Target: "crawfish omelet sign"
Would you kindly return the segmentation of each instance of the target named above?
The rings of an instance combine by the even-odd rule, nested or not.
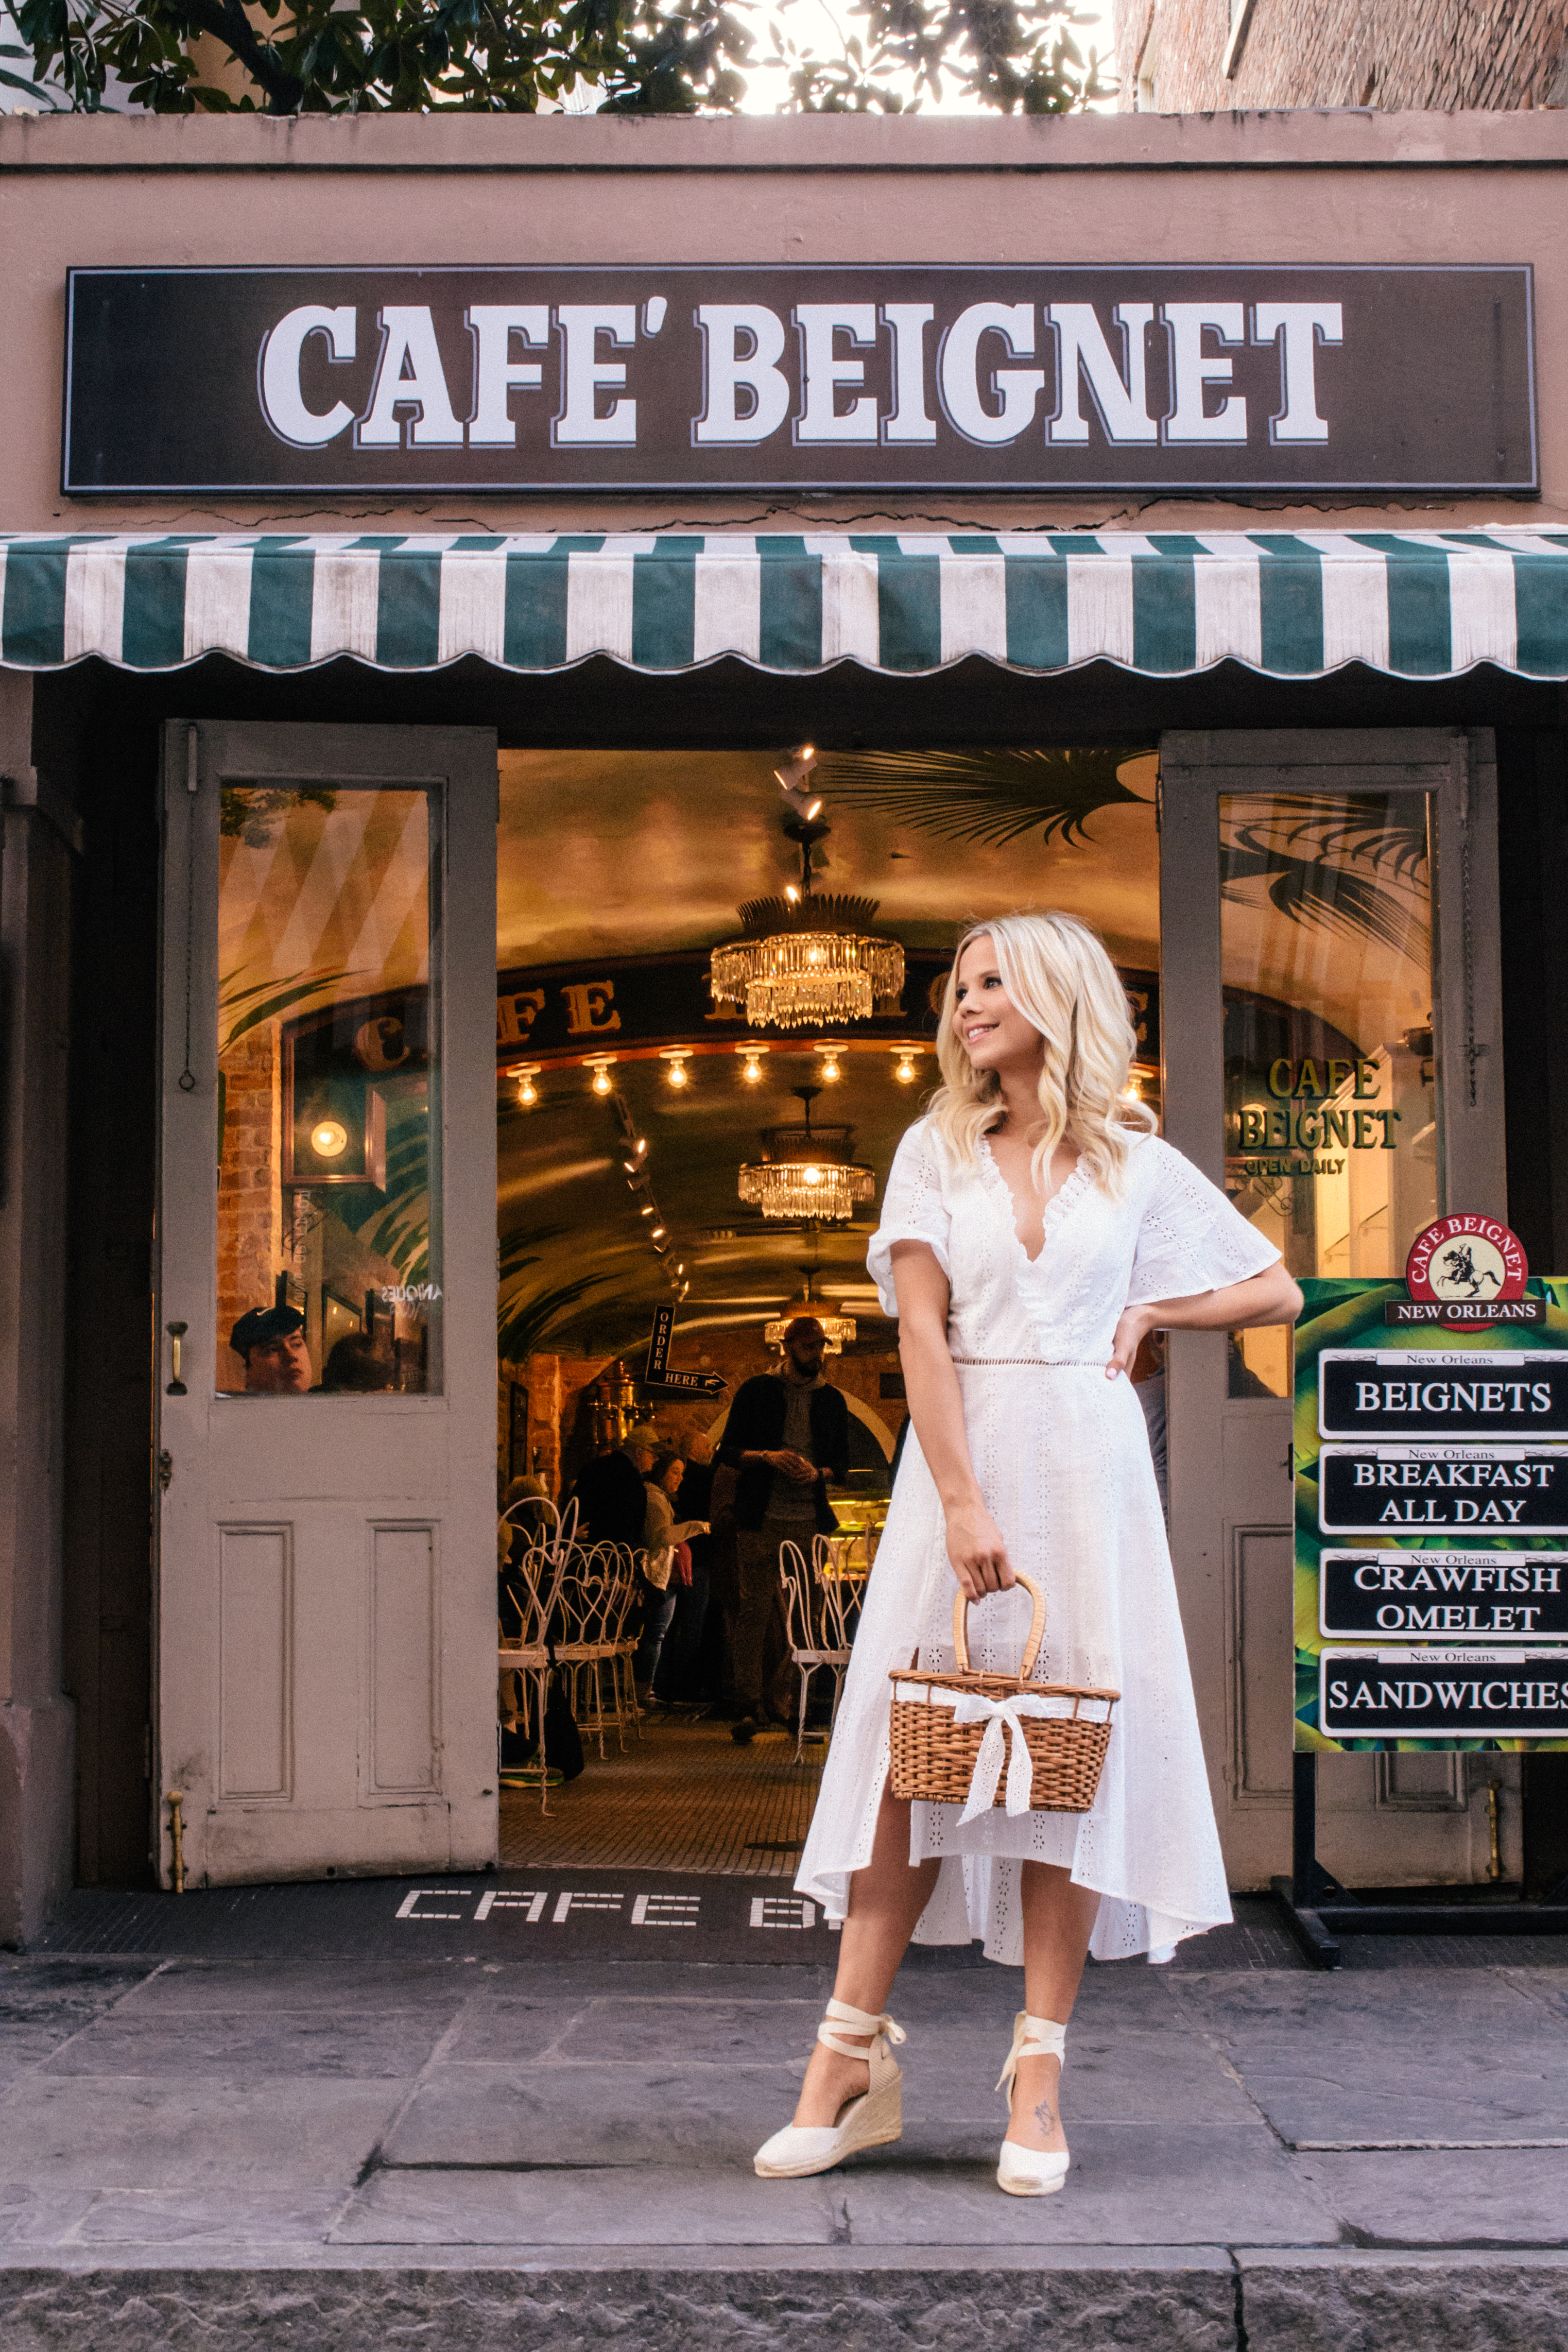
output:
[[[1568,1748],[1568,1277],[1530,1277],[1513,1235],[1490,1223],[1464,1268],[1465,1243],[1428,1229],[1411,1254],[1420,1264],[1408,1282],[1307,1278],[1294,1352],[1296,1749]],[[1479,1298],[1457,1297],[1429,1277],[1444,1263],[1482,1287]]]

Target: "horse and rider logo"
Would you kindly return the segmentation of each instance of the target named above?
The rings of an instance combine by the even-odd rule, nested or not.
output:
[[[1521,1244],[1509,1228],[1493,1219],[1474,1214],[1455,1214],[1437,1220],[1418,1235],[1408,1255],[1405,1275],[1410,1298],[1429,1303],[1450,1304],[1513,1300],[1524,1297],[1529,1266]]]

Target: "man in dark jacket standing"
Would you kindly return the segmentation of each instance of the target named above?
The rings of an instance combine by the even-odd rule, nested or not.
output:
[[[657,1433],[650,1424],[636,1424],[618,1447],[590,1461],[579,1475],[573,1491],[580,1511],[579,1538],[591,1543],[613,1542],[635,1549],[643,1546],[647,1503],[644,1480],[658,1450]]]
[[[731,1727],[734,1739],[745,1743],[769,1719],[788,1722],[792,1673],[784,1630],[778,1562],[780,1543],[791,1538],[808,1556],[814,1533],[831,1533],[837,1524],[825,1495],[828,1483],[846,1483],[849,1467],[848,1411],[843,1397],[821,1375],[825,1337],[815,1318],[801,1316],[786,1327],[780,1369],[748,1381],[738,1390],[727,1423],[718,1458],[738,1473],[736,1504],[739,1588],[733,1642],[736,1686],[746,1715]],[[770,1648],[778,1663],[767,1672]]]

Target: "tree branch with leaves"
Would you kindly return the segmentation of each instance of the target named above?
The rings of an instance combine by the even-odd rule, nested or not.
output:
[[[749,77],[762,65],[786,74],[785,112],[911,111],[946,96],[1004,113],[1068,112],[1110,92],[1092,53],[1085,62],[1070,28],[1087,22],[1067,0],[858,0],[845,13],[838,47],[822,52],[793,37],[783,0],[761,46],[753,10],[716,0],[13,0],[16,27],[33,60],[31,82],[0,68],[0,79],[62,110],[99,111],[122,90],[133,107],[164,113],[541,112],[588,95],[597,112],[644,114],[733,113],[746,103]],[[204,36],[238,68],[239,91],[203,79],[193,46]]]

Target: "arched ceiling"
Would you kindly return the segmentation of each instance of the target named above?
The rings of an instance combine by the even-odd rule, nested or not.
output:
[[[821,1296],[866,1290],[864,1248],[878,1218],[875,1201],[849,1227],[810,1234],[768,1225],[737,1198],[738,1165],[759,1155],[758,1130],[801,1117],[793,1089],[817,1080],[816,1031],[772,1040],[760,1085],[747,1086],[731,1045],[693,1056],[686,1087],[671,1087],[667,1062],[620,1056],[610,1097],[594,1095],[580,1058],[540,1068],[532,1108],[518,1105],[515,1081],[498,1086],[503,1302],[522,1315],[519,1337],[576,1354],[630,1354],[646,1341],[655,1307],[671,1297],[670,1267],[684,1263],[688,1290],[677,1311],[677,1363],[695,1364],[706,1332],[758,1327],[800,1291],[802,1266],[816,1258]],[[1099,927],[1117,961],[1145,971],[1157,965],[1157,861],[1151,757],[1129,746],[1075,755],[975,753],[878,762],[873,755],[839,754],[817,772],[832,832],[816,852],[816,887],[880,899],[879,925],[912,950],[946,951],[967,922],[1025,906],[1066,906]],[[507,975],[708,949],[737,932],[736,906],[799,877],[799,852],[779,831],[784,807],[770,753],[513,751],[501,753],[497,968]],[[897,1140],[937,1076],[928,1051],[915,1084],[900,1084],[884,1039],[873,1045],[849,1024],[830,1033],[846,1044],[841,1079],[814,1103],[814,1120],[854,1129],[854,1157],[873,1166],[879,1197]],[[622,1166],[625,1122],[644,1138],[653,1219]],[[906,1037],[929,1039],[935,1027],[921,988],[905,990]],[[866,1339],[892,1336],[863,1296],[845,1297]],[[648,1230],[662,1222],[672,1249],[668,1262],[655,1256]],[[697,1021],[679,1042],[713,1045]],[[969,838],[977,829],[1012,832],[1009,839]]]

